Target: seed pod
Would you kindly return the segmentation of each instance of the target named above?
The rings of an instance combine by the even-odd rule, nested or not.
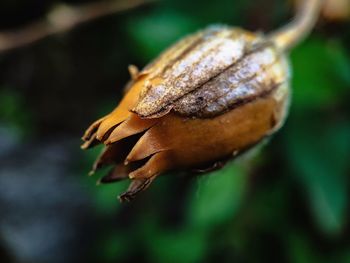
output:
[[[258,143],[280,128],[286,116],[289,103],[289,68],[283,49],[296,41],[286,42],[296,33],[288,27],[282,32],[278,32],[268,37],[227,26],[213,26],[185,38],[167,50],[140,72],[133,66],[129,67],[132,79],[127,86],[127,93],[116,109],[96,122],[88,129],[83,138],[85,142],[82,148],[88,148],[102,141],[107,146],[94,165],[93,171],[103,166],[112,164],[116,167],[100,182],[110,182],[129,177],[132,181],[128,191],[121,196],[121,200],[129,200],[139,192],[145,189],[162,172],[172,169],[182,169],[207,168],[237,155]]]

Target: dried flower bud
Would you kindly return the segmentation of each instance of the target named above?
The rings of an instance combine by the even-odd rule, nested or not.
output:
[[[280,128],[285,118],[289,102],[289,67],[281,46],[273,39],[283,39],[285,45],[285,38],[281,37],[280,33],[273,37],[266,37],[239,29],[225,26],[213,26],[187,37],[171,47],[139,73],[135,66],[128,67],[133,78],[127,86],[127,93],[114,111],[92,124],[83,137],[85,141],[83,148],[88,148],[100,142],[107,146],[94,165],[93,171],[106,165],[115,165],[111,172],[101,179],[101,183],[111,182],[130,177],[132,181],[128,191],[119,197],[122,201],[131,199],[139,192],[145,189],[159,174],[171,169],[183,169],[206,168],[235,156],[255,145]]]
[[[151,64],[139,73],[131,66],[133,78],[128,92],[118,107],[110,114],[93,125],[84,138],[87,142],[84,147],[88,147],[97,140],[104,142],[107,147],[95,165],[95,169],[104,165],[113,163],[117,165],[116,169],[102,181],[110,181],[128,176],[134,180],[147,182],[165,170],[177,168],[199,168],[205,165],[209,165],[239,153],[257,143],[280,127],[285,115],[288,102],[288,66],[283,55],[268,41],[262,37],[238,29],[221,26],[217,26],[206,29],[184,39],[172,47]],[[134,167],[135,162],[144,160],[144,164],[136,169]],[[140,190],[140,185],[123,197],[129,199],[133,191]],[[133,146],[132,139],[134,134],[139,134],[139,138]]]

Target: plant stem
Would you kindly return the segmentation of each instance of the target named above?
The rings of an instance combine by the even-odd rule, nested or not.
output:
[[[297,12],[295,18],[288,24],[277,31],[273,32],[269,35],[270,39],[276,44],[278,48],[282,50],[286,50],[290,49],[303,40],[310,32],[316,23],[321,7],[323,0],[299,0]]]

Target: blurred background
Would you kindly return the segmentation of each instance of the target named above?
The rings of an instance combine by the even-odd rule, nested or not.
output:
[[[350,263],[349,183],[350,179],[350,43],[349,0],[328,0],[322,16],[313,34],[290,53],[293,70],[293,100],[287,124],[252,161],[236,161],[207,176],[191,176],[190,172],[176,173],[157,179],[148,191],[131,203],[120,204],[116,198],[128,185],[124,182],[96,187],[96,180],[107,170],[88,178],[87,173],[101,148],[84,152],[79,149],[81,134],[93,120],[111,111],[121,98],[123,86],[129,78],[126,66],[133,64],[142,67],[169,45],[183,36],[213,23],[225,23],[256,31],[269,31],[287,22],[293,15],[292,2],[285,0],[193,0],[157,0],[153,1],[131,0],[90,1],[82,0],[1,0],[0,5],[0,262],[68,263],[73,262],[152,262],[156,263],[237,262]]]

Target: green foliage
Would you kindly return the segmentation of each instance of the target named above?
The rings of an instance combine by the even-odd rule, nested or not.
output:
[[[164,49],[176,41],[181,37],[194,31],[198,26],[195,21],[191,16],[187,16],[170,10],[166,10],[161,12],[154,12],[146,16],[141,16],[135,17],[128,22],[128,29],[135,51],[139,57],[144,58],[144,61],[148,61],[158,55],[160,51]]]
[[[246,176],[242,168],[230,164],[218,171],[213,172],[198,179],[198,184],[194,185],[189,201],[188,210],[189,224],[193,227],[199,227],[210,228],[223,223],[234,216],[244,196],[246,185]]]
[[[325,39],[311,38],[303,44],[296,48],[292,53],[292,59],[293,71],[292,75],[293,99],[293,105],[295,109],[300,111],[316,109],[323,107],[335,106],[350,84],[350,63],[345,49],[339,42],[329,41]]]
[[[310,117],[306,124],[299,120],[295,126],[290,125],[286,142],[287,147],[294,173],[305,187],[310,199],[311,207],[320,226],[323,230],[332,233],[339,233],[344,225],[346,218],[346,210],[348,203],[347,171],[348,167],[348,157],[350,146],[350,124],[332,123],[327,125],[319,120]]]
[[[201,262],[204,260],[205,252],[207,248],[207,242],[204,231],[199,231],[195,229],[184,229],[180,231],[163,232],[159,232],[159,235],[155,236],[153,241],[151,239],[151,248],[152,262],[157,262],[161,263],[165,261],[171,263],[192,263]]]
[[[33,128],[32,125],[33,125],[31,117],[31,113],[24,104],[24,99],[16,92],[8,88],[0,89],[0,122],[2,122],[9,126],[12,130],[14,132],[20,136],[24,136],[30,134]]]
[[[332,235],[341,233],[346,221],[348,202],[348,179],[346,175],[349,169],[348,161],[350,145],[350,125],[345,112],[333,113],[334,109],[342,106],[343,99],[349,92],[350,63],[346,51],[339,41],[330,41],[314,38],[297,48],[293,53],[292,59],[294,68],[293,85],[294,96],[291,117],[287,125],[285,144],[287,145],[286,151],[294,174],[305,188],[306,195],[311,205],[310,209],[314,215],[315,219],[321,230]]]
[[[320,255],[317,255],[317,253],[310,243],[308,239],[304,237],[302,233],[299,233],[295,234],[295,233],[290,235],[288,242],[288,246],[290,251],[291,262],[296,263],[317,263],[328,262],[323,260]]]

